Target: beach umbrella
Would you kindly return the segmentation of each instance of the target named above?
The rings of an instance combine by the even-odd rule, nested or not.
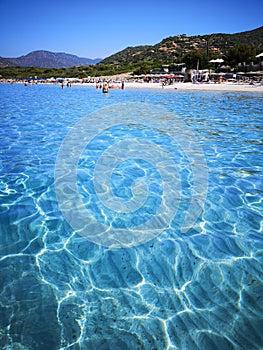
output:
[[[247,75],[255,75],[253,76],[258,75],[256,76],[260,75],[263,75],[263,72],[261,71],[249,71],[251,72],[246,72]]]
[[[169,79],[180,78],[184,78],[184,75],[180,74],[177,74],[173,75],[166,75],[165,78]]]
[[[223,76],[227,74],[223,72],[216,73],[214,72],[210,74],[212,75],[219,76]]]
[[[213,63],[220,63],[224,62],[224,60],[220,58],[216,58],[218,59],[212,59],[208,62]]]
[[[59,82],[63,82],[65,79],[61,77],[57,77],[59,78],[54,79]]]

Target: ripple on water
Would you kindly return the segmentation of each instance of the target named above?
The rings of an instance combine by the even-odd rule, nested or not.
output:
[[[263,252],[262,229],[262,143],[262,95],[227,93],[135,90],[111,91],[106,98],[97,89],[78,87],[63,90],[58,86],[40,86],[0,85],[0,138],[1,142],[0,177],[0,287],[0,348],[6,350],[108,349],[183,350],[261,350],[263,342],[263,282],[262,274]],[[139,131],[140,137],[148,139],[152,136],[157,145],[163,145],[168,154],[175,158],[181,173],[182,197],[177,216],[163,233],[153,240],[137,247],[126,249],[112,249],[93,244],[73,230],[61,215],[54,190],[54,167],[58,150],[64,137],[81,118],[97,109],[126,101],[131,102],[141,101],[169,109],[195,133],[206,156],[209,169],[209,189],[204,209],[199,219],[190,231],[182,235],[179,229],[193,193],[193,182],[188,160],[183,157],[181,150],[175,149],[167,136],[154,135],[144,129]],[[136,226],[139,221],[125,222],[125,218],[105,217],[109,212],[94,204],[96,193],[91,181],[96,160],[105,148],[113,144],[117,136],[127,136],[129,128],[112,127],[94,140],[89,150],[83,152],[79,165],[78,184],[86,205],[91,207],[93,211],[100,210],[99,218],[117,225],[131,223]],[[131,185],[134,178],[148,176],[150,189],[153,194],[147,213],[153,213],[161,198],[163,191],[157,171],[144,162],[127,162],[118,167],[112,176],[114,193],[123,199],[131,197]]]

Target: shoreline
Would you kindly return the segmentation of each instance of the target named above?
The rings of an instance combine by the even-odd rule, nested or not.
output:
[[[124,90],[135,89],[142,89],[168,91],[192,91],[231,92],[238,92],[263,93],[263,84],[253,84],[253,85],[242,83],[230,83],[226,82],[218,83],[206,83],[178,82],[168,85],[162,86],[161,82],[134,82],[124,81]],[[71,87],[78,86],[87,87],[91,87],[96,89],[96,82],[72,82]],[[116,89],[121,89],[121,82],[117,81],[108,85],[113,85],[114,88],[109,88],[109,92]],[[28,84],[29,85],[52,85],[57,86],[62,84],[56,83],[38,82],[40,83]],[[0,84],[23,84],[23,82],[1,82]]]
[[[190,82],[184,83],[176,83],[169,85],[163,87],[161,83],[129,82],[125,81],[125,89],[152,89],[166,91],[164,90],[175,91],[218,91],[225,92],[223,91],[236,92],[259,92],[263,93],[263,85],[236,84],[230,83],[196,83],[194,84]],[[96,83],[81,83],[79,84],[77,83],[73,85],[84,86],[88,86],[96,88]],[[121,84],[117,83],[113,84],[116,88],[120,88]]]

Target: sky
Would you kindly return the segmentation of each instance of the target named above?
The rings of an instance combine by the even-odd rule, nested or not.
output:
[[[239,0],[186,0],[105,0],[0,0],[0,26],[1,30],[0,39],[0,57],[18,57],[36,50],[46,50],[54,52],[64,52],[87,58],[104,58],[124,49],[129,46],[146,45],[153,45],[170,36],[183,34],[190,35],[201,35],[215,33],[235,33],[255,29],[263,25],[263,0],[255,0],[251,2]]]

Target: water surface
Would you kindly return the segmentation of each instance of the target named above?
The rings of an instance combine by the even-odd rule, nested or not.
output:
[[[262,94],[222,92],[192,92],[144,90],[113,90],[106,96],[94,88],[75,87],[62,89],[58,86],[44,86],[0,85],[0,325],[0,349],[44,349],[111,349],[116,350],[133,349],[228,350],[261,350],[263,345],[263,277],[262,273],[263,251],[262,226]],[[64,137],[80,119],[101,108],[123,102],[141,102],[163,107],[172,112],[192,130],[203,150],[209,171],[208,193],[203,213],[193,227],[185,234],[180,231],[178,223],[184,214],[184,203],[170,226],[156,238],[142,245],[126,249],[112,249],[95,244],[78,235],[64,219],[58,206],[54,186],[54,170],[57,154]],[[151,178],[153,197],[149,204],[149,216],[160,202],[162,189],[158,172],[143,161],[135,165],[127,162],[121,171],[127,175],[129,185],[135,175]],[[180,168],[183,191],[190,195],[191,176],[185,162]],[[129,186],[117,177],[113,180],[117,196],[130,196]],[[86,182],[83,189],[81,173],[77,179],[87,203],[92,196],[92,186]],[[115,220],[115,224],[133,228],[136,222],[106,216],[104,221]],[[113,128],[105,136],[103,145],[115,138],[119,131]],[[91,150],[86,160],[96,161],[97,153]],[[169,138],[162,137],[163,147],[169,149]],[[92,210],[96,212],[96,206],[91,202]],[[98,210],[98,220],[102,216]]]

